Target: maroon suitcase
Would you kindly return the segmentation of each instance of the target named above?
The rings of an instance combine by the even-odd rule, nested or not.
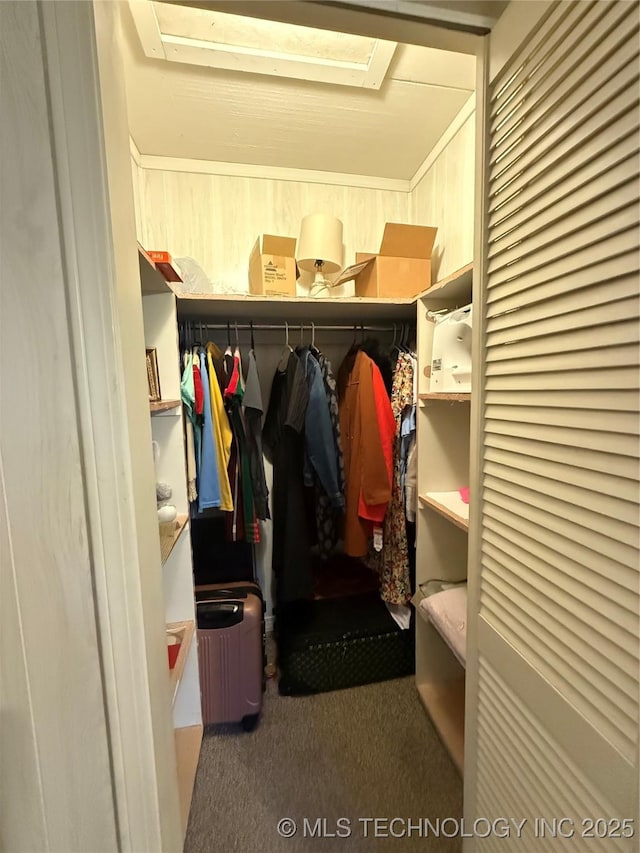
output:
[[[203,719],[204,724],[240,722],[246,731],[253,729],[258,720],[262,705],[264,669],[263,602],[259,587],[255,584],[245,583],[219,584],[196,588],[196,607],[198,631],[198,650]]]

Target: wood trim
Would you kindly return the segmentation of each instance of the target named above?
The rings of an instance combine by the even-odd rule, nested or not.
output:
[[[138,165],[143,169],[177,172],[252,178],[343,186],[408,193],[410,192],[410,181],[372,176],[332,172],[216,161],[168,157],[140,154]]]
[[[439,401],[462,402],[469,402],[471,399],[471,393],[428,392],[419,394],[419,399],[422,401]]]
[[[158,60],[167,59],[166,52],[163,43],[162,36],[153,3],[128,2],[128,4],[143,49],[147,57]]]
[[[175,521],[175,529],[172,538],[167,537],[165,538],[161,537],[161,554],[162,566],[166,563],[180,537],[185,529],[189,519],[188,515],[178,515]]]
[[[465,689],[465,678],[435,683],[425,683],[417,685],[418,692],[425,708],[429,714],[437,731],[459,772],[463,775],[464,763]]]
[[[249,294],[177,294],[178,318],[200,317],[222,320],[233,319],[254,319],[259,316],[261,321],[273,319],[282,323],[285,319],[290,322],[301,321],[322,323],[326,322],[340,324],[357,323],[384,319],[413,320],[415,316],[415,298],[397,299],[354,297],[321,298],[288,296],[256,296]]]
[[[458,527],[466,532],[468,529],[469,523],[467,519],[459,515],[429,494],[424,495],[419,495],[419,500],[422,506],[433,510],[441,515]]]
[[[180,684],[195,631],[195,624],[193,620],[186,621],[167,623],[167,631],[173,633],[182,632],[181,645],[175,665],[170,671],[170,682],[172,702],[175,702],[175,698]]]
[[[141,155],[139,150],[135,142],[130,135],[129,140],[130,153],[131,157],[137,166],[140,167],[141,165]]]
[[[110,739],[114,797],[117,803],[119,847],[122,851],[176,849],[179,832],[179,812],[164,804],[169,791],[177,789],[171,728],[171,709],[166,697],[166,658],[147,646],[144,598],[161,593],[161,579],[144,573],[146,554],[140,550],[141,533],[135,511],[136,491],[131,459],[135,449],[130,430],[120,313],[122,309],[118,288],[123,272],[112,223],[108,157],[115,152],[114,137],[105,138],[105,103],[122,95],[121,80],[98,61],[111,55],[117,70],[119,57],[112,52],[118,44],[119,4],[45,3],[39,6],[46,46],[43,52],[50,95],[51,148],[58,177],[59,216],[65,251],[65,268],[83,466],[96,611],[102,649],[101,662]],[[159,561],[159,544],[150,525],[146,538]],[[144,395],[137,404],[142,423],[148,417]],[[117,154],[128,161],[128,177],[122,172],[123,180],[131,182],[130,160],[118,144]],[[159,613],[158,640],[162,635],[162,617]],[[135,228],[132,198],[130,216]]]
[[[418,299],[424,298],[435,297],[442,299],[448,298],[447,289],[454,285],[458,285],[457,291],[462,287],[467,285],[467,278],[470,291],[472,287],[474,265],[473,261],[433,284],[431,287],[419,294]]]
[[[183,837],[186,833],[193,791],[198,764],[203,732],[202,724],[175,729],[175,743],[178,774],[178,788]]]
[[[182,401],[180,400],[159,400],[161,401],[149,402],[151,416],[174,410],[180,406]]]
[[[426,174],[469,118],[474,114],[476,103],[476,97],[474,92],[466,102],[417,170],[409,182],[411,193],[417,187]]]
[[[412,17],[402,17],[398,4],[394,2],[394,14],[388,14],[374,7],[362,8],[316,0],[302,3],[283,0],[191,0],[191,5],[201,8],[214,9],[236,15],[255,17],[344,33],[351,33],[404,43],[414,44],[467,54],[475,54],[482,37],[459,29],[449,29],[441,24],[435,25],[419,19],[414,10]]]
[[[477,59],[477,98],[475,140],[474,239],[472,356],[474,393],[470,404],[470,440],[469,485],[477,505],[471,516],[468,530],[467,591],[466,729],[465,789],[464,816],[476,815],[478,790],[477,767],[477,732],[479,655],[478,650],[478,630],[482,542],[481,519],[483,495],[482,477],[483,421],[485,378],[486,301],[485,274],[487,259],[487,232],[486,201],[488,190],[488,107],[489,89],[488,74],[491,39],[486,38]]]

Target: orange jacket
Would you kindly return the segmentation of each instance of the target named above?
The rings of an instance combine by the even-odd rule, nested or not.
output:
[[[379,523],[384,517],[391,494],[391,458],[385,448],[393,449],[393,437],[389,443],[388,431],[391,424],[395,434],[395,423],[388,398],[377,365],[361,350],[356,356],[354,364],[339,402],[339,413],[346,478],[344,548],[346,554],[356,557],[366,556],[372,529],[372,519]]]

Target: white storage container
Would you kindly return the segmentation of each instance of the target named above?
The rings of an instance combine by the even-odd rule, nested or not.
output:
[[[430,385],[430,392],[471,392],[471,368],[472,308],[470,304],[437,317],[433,337]]]

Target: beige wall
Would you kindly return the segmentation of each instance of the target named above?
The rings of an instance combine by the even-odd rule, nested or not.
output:
[[[354,262],[356,251],[375,252],[379,247],[385,222],[405,222],[438,226],[433,265],[433,281],[445,277],[473,260],[473,228],[475,140],[475,113],[465,108],[468,116],[461,125],[459,116],[436,148],[442,149],[412,191],[376,189],[280,179],[212,174],[186,170],[184,163],[193,164],[197,161],[176,161],[176,170],[170,169],[171,159],[164,158],[164,168],[144,168],[132,160],[138,238],[145,248],[169,250],[175,257],[190,256],[198,261],[218,290],[227,289],[246,292],[248,258],[256,238],[261,232],[297,236],[300,221],[305,214],[318,211],[335,213],[344,223],[345,265]]]
[[[439,228],[434,250],[433,281],[444,278],[469,263],[473,260],[474,216],[475,112],[472,112],[462,126],[452,138],[411,193],[410,208],[411,221],[415,224],[435,225]]]
[[[190,256],[197,260],[218,289],[225,287],[240,291],[247,291],[247,272],[249,255],[259,233],[271,233],[297,237],[301,218],[309,212],[334,212],[344,223],[345,263],[352,263],[356,251],[376,251],[379,247],[385,221],[408,222],[410,196],[405,192],[261,178],[140,169],[140,201],[142,212],[139,237],[146,249],[168,249],[175,257]]]

